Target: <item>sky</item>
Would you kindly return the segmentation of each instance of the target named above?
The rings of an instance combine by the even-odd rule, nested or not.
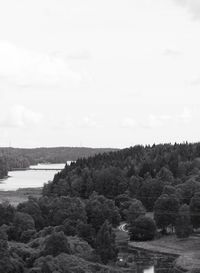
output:
[[[8,0],[0,2],[0,146],[25,147],[79,146],[96,147],[116,147],[121,148],[141,144],[187,142],[195,142],[200,141],[200,24],[200,0],[194,0],[83,0]]]

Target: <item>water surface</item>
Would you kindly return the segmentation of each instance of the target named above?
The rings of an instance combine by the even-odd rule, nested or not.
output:
[[[23,188],[42,187],[44,183],[46,183],[49,181],[53,180],[54,175],[59,171],[56,169],[63,169],[65,165],[64,163],[62,164],[40,164],[32,166],[29,167],[31,168],[27,170],[11,171],[8,173],[9,177],[1,180],[0,186],[0,190],[16,190],[19,188]],[[43,169],[41,170],[33,170],[35,169]],[[49,170],[43,170],[45,169],[51,169]]]

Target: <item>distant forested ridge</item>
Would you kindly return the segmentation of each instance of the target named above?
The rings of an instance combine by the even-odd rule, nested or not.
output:
[[[92,156],[98,153],[102,153],[111,151],[116,149],[102,148],[95,148],[73,147],[66,147],[44,148],[35,148],[31,149],[21,148],[10,148],[0,148],[0,158],[6,162],[7,170],[11,170],[14,168],[26,168],[32,165],[40,163],[64,163],[67,161],[75,161],[79,158],[83,158],[87,157]],[[5,167],[1,167],[1,161],[0,164],[0,169]]]
[[[0,179],[1,179],[6,176],[7,176],[8,172],[7,166],[7,162],[6,162],[5,158],[1,158],[0,156]]]

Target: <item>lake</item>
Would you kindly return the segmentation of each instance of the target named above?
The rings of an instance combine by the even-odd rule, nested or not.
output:
[[[53,180],[54,176],[58,171],[57,169],[63,169],[65,166],[64,162],[63,164],[40,164],[32,166],[30,166],[30,169],[26,170],[11,171],[8,173],[9,177],[7,178],[1,179],[0,188],[1,191],[17,190],[19,188],[27,188],[38,187],[42,187],[44,183],[46,183],[51,180]],[[50,169],[48,170],[43,170],[45,169]],[[70,162],[67,163],[70,164]]]

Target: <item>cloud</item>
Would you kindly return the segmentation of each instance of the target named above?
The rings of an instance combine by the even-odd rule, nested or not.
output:
[[[137,123],[135,119],[129,117],[125,117],[127,118],[124,118],[121,122],[122,127],[127,128],[135,128],[137,125]]]
[[[186,124],[190,123],[193,117],[192,112],[189,108],[185,107],[182,111],[182,112],[172,115],[167,114],[157,115],[151,114],[147,117],[145,121],[143,121],[142,126],[143,128],[154,129],[156,128],[174,124],[175,125],[180,124]]]
[[[97,127],[97,123],[94,119],[94,118],[87,116],[85,116],[81,121],[81,127],[86,128],[95,128]]]
[[[51,56],[61,58],[68,61],[68,60],[71,61],[84,61],[91,60],[92,58],[92,56],[89,50],[84,49],[82,50],[75,50],[71,52],[68,54],[62,51],[55,51],[51,52]]]
[[[43,117],[42,114],[36,112],[29,109],[22,105],[14,105],[10,110],[5,116],[1,118],[0,123],[3,127],[8,127],[23,128],[28,127],[34,125],[36,125],[40,123]]]
[[[190,85],[195,86],[199,86],[200,84],[200,78],[197,78],[193,80],[190,82]]]
[[[69,67],[66,61],[61,58],[53,56],[49,54],[44,54],[37,52],[18,47],[8,42],[0,41],[0,77],[10,82],[14,82],[16,84],[20,86],[28,87],[33,86],[42,86],[61,85],[67,87],[73,83],[81,80],[81,75],[72,71]]]
[[[177,116],[176,118],[178,122],[189,123],[192,119],[192,114],[190,109],[185,107],[186,108],[184,108],[182,113],[178,115]]]
[[[150,114],[148,118],[148,127],[152,128],[156,128],[159,127],[163,125],[163,121],[159,118],[161,117],[151,114]]]
[[[200,1],[198,0],[173,0],[173,1],[189,11],[192,15],[194,19],[200,19]]]
[[[177,50],[167,48],[167,49],[164,50],[163,54],[164,56],[177,57],[181,55],[181,52]]]

